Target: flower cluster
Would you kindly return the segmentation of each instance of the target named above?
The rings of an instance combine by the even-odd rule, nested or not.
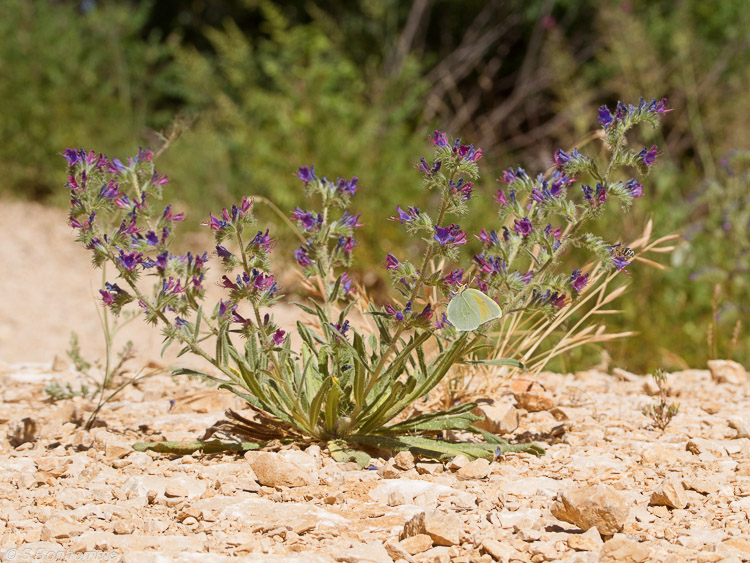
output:
[[[348,209],[351,199],[358,189],[358,177],[353,177],[350,181],[339,177],[335,183],[315,175],[314,166],[299,168],[298,177],[304,182],[308,196],[316,195],[320,197],[323,210],[314,212],[302,210],[298,207],[293,211],[292,216],[300,230],[306,237],[304,243],[294,252],[295,261],[304,269],[306,276],[323,275],[339,267],[349,267],[352,253],[357,244],[354,234],[361,227],[360,214],[351,213]],[[344,209],[342,215],[336,220],[332,216],[336,208]]]
[[[609,261],[612,268],[624,269],[633,254],[580,229],[614,200],[626,209],[645,192],[638,179],[617,180],[610,176],[628,166],[647,173],[658,154],[656,146],[639,151],[627,149],[624,134],[638,122],[655,123],[656,116],[668,111],[663,100],[599,112],[611,154],[606,166],[576,149],[554,152],[552,173],[530,177],[522,168],[509,168],[502,175],[503,186],[494,194],[500,220],[494,228],[485,228],[471,238],[460,226],[469,206],[483,196],[476,187],[482,150],[436,130],[430,138],[435,148],[431,159],[421,158],[416,167],[439,207],[422,209],[399,202],[391,219],[422,241],[422,253],[413,264],[404,247],[387,254],[383,265],[402,298],[360,309],[377,327],[364,335],[349,312],[356,303],[354,285],[348,273],[362,223],[349,206],[360,185],[357,177],[332,181],[319,177],[311,165],[297,171],[306,193],[319,201],[318,209],[296,208],[290,213],[302,242],[293,255],[307,279],[311,298],[297,306],[316,320],[297,322],[298,348],[265,310],[280,298],[278,282],[269,265],[275,242],[268,230],[254,227],[253,200],[247,197],[203,221],[215,237],[215,253],[225,270],[220,283],[226,294],[211,310],[202,306],[208,253],[175,255],[170,252],[174,226],[184,215],[153,204],[168,179],[154,171],[152,151],[144,149],[126,162],[82,150],[64,151],[69,166],[70,222],[98,266],[108,261],[117,267],[118,282],[107,282],[100,292],[102,303],[116,313],[133,301],[143,310],[148,321],[161,324],[166,343],[179,342],[183,351],[200,355],[224,375],[223,384],[248,401],[270,423],[263,426],[264,441],[274,431],[285,437],[357,441],[379,448],[382,438],[411,448],[415,437],[421,450],[455,454],[440,443],[418,435],[439,429],[467,430],[468,410],[413,417],[390,425],[413,401],[428,394],[458,361],[476,358],[487,323],[478,326],[461,318],[474,301],[491,321],[502,313],[531,310],[554,314],[587,290],[591,273],[561,267],[561,258],[569,247],[585,248]],[[482,246],[469,263],[460,263],[460,254],[473,245]],[[138,284],[142,275],[155,278],[150,297]],[[430,338],[437,337],[437,354],[426,354],[425,346]],[[213,355],[202,347],[208,337],[216,342]],[[451,307],[444,306],[460,292],[465,294]],[[238,333],[246,342],[239,348],[233,340]],[[589,183],[570,189],[581,178]]]
[[[628,150],[625,145],[625,133],[638,123],[645,122],[655,125],[657,116],[669,111],[664,100],[641,101],[636,107],[619,103],[613,113],[603,106],[599,111],[599,121],[605,131],[610,151],[609,161],[601,164],[575,148],[570,151],[557,149],[552,156],[553,170],[546,176],[540,175],[533,179],[521,168],[508,168],[498,181],[506,184],[507,188],[498,190],[494,198],[499,205],[502,235],[496,230],[482,229],[476,237],[484,246],[483,251],[474,257],[475,284],[499,301],[506,310],[540,309],[553,313],[584,290],[589,280],[589,275],[576,268],[568,279],[554,271],[567,247],[581,245],[622,272],[631,259],[611,250],[613,246],[596,237],[581,232],[582,224],[601,215],[604,205],[615,199],[625,211],[634,200],[643,196],[643,185],[635,177],[623,182],[610,178],[617,171],[633,167],[645,174],[659,154],[656,146],[638,151]],[[581,183],[579,200],[569,188],[581,178],[588,177],[595,180],[595,185]]]
[[[137,300],[149,322],[156,322],[160,316],[185,314],[203,297],[206,255],[195,256],[188,252],[184,255],[174,255],[168,251],[173,232],[174,224],[184,220],[184,214],[175,212],[170,204],[163,208],[153,206],[152,200],[161,198],[162,189],[168,182],[166,175],[159,175],[153,164],[153,152],[147,148],[140,148],[136,157],[128,158],[126,164],[93,151],[66,149],[63,155],[68,164],[68,180],[66,184],[70,197],[70,224],[78,233],[78,240],[92,252],[94,265],[100,266],[109,260],[116,265],[120,277],[134,285],[143,274],[157,277],[152,300],[109,281],[100,292],[103,304],[117,314],[129,302]]]

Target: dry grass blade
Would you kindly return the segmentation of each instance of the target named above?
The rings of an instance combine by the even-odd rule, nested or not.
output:
[[[241,439],[264,442],[279,439],[304,439],[303,435],[293,426],[272,416],[248,403],[246,407],[254,412],[252,420],[230,409],[225,410],[226,419],[219,420],[207,430],[201,440],[207,440],[215,435],[232,440]]]
[[[593,322],[595,318],[620,313],[618,309],[613,308],[609,305],[628,290],[628,281],[617,283],[620,272],[608,270],[603,262],[593,262],[585,266],[582,270],[589,273],[589,284],[573,303],[561,311],[556,317],[549,319],[538,312],[516,312],[504,317],[496,332],[488,335],[495,340],[495,346],[490,357],[505,357],[518,359],[526,365],[526,373],[533,375],[541,373],[552,360],[583,346],[596,346],[634,335],[632,331],[616,332],[607,332],[606,324]],[[473,372],[467,373],[462,369],[452,378],[446,378],[444,389],[453,400],[490,395],[503,385],[507,379],[519,373],[518,369],[510,367],[502,368],[483,366],[471,368]],[[676,247],[664,244],[680,238],[679,234],[670,234],[651,241],[653,230],[653,221],[649,220],[640,236],[627,246],[639,250],[635,259],[644,264],[660,269],[667,269],[664,265],[644,257],[649,252],[664,254],[672,251]]]

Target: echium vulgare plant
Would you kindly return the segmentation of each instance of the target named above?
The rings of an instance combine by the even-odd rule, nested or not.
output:
[[[292,215],[305,241],[293,254],[303,273],[318,289],[318,296],[297,305],[314,319],[308,324],[299,319],[291,336],[276,324],[269,310],[280,298],[279,287],[269,265],[274,242],[268,230],[254,228],[252,199],[248,198],[204,222],[215,233],[215,253],[225,271],[221,283],[227,295],[207,311],[203,306],[207,254],[175,256],[169,250],[174,222],[183,219],[169,208],[154,207],[153,197],[160,197],[163,184],[150,159],[141,155],[127,164],[85,151],[66,151],[70,166],[71,222],[79,231],[79,240],[93,252],[96,266],[110,260],[118,270],[120,283],[107,283],[102,293],[104,303],[116,313],[133,300],[143,311],[147,321],[161,325],[166,343],[174,342],[211,363],[222,375],[218,377],[186,369],[176,371],[221,380],[221,385],[245,399],[256,415],[252,420],[237,416],[220,430],[259,441],[277,439],[326,441],[336,459],[370,459],[351,445],[374,451],[408,450],[427,457],[491,457],[505,451],[543,452],[535,445],[512,445],[474,426],[481,419],[470,412],[475,404],[458,405],[443,412],[409,415],[408,407],[429,393],[454,365],[468,361],[493,365],[514,365],[513,360],[482,358],[488,325],[473,331],[456,331],[443,311],[447,301],[436,296],[452,297],[464,285],[472,285],[494,297],[504,312],[520,308],[554,308],[564,305],[564,288],[582,289],[587,275],[562,276],[552,273],[558,254],[569,244],[584,244],[603,255],[612,247],[592,235],[577,233],[584,220],[599,214],[601,206],[611,195],[628,205],[643,189],[637,181],[610,182],[611,169],[628,164],[647,169],[656,157],[656,147],[638,153],[624,148],[625,131],[640,121],[656,122],[656,114],[667,112],[663,100],[632,107],[619,106],[614,115],[600,111],[614,155],[606,172],[601,174],[593,161],[577,153],[556,152],[557,171],[551,181],[530,179],[519,169],[505,174],[511,184],[509,193],[498,192],[496,199],[517,218],[502,236],[483,230],[477,237],[489,248],[474,260],[473,273],[459,267],[460,251],[468,239],[455,220],[468,212],[482,151],[434,132],[435,156],[418,164],[427,189],[439,192],[439,205],[431,211],[398,206],[392,220],[402,222],[408,233],[421,238],[425,254],[418,267],[389,253],[384,263],[403,299],[378,308],[370,302],[366,316],[374,330],[357,328],[364,321],[352,312],[357,298],[347,270],[351,262],[360,216],[349,208],[359,187],[357,178],[328,181],[306,165],[297,172],[308,196],[320,202],[315,210],[294,209]],[[582,203],[574,204],[566,196],[578,173],[588,173],[598,180],[595,190],[584,185]],[[445,430],[463,430],[484,437],[485,443],[440,440]],[[120,226],[106,233],[100,229],[100,214],[125,213]],[[524,275],[510,269],[522,254],[538,265]],[[138,283],[142,275],[154,277],[154,289],[148,296]],[[547,218],[556,214],[568,220],[568,229],[547,225]],[[518,195],[525,189],[533,199],[523,208]],[[203,346],[213,336],[216,348],[210,354]],[[614,266],[624,268],[629,260],[613,257]]]
[[[601,215],[608,201],[616,200],[623,211],[627,211],[635,200],[643,195],[643,186],[635,177],[624,181],[615,178],[628,169],[634,169],[643,175],[648,173],[659,153],[656,146],[635,150],[627,147],[626,134],[633,126],[644,122],[656,127],[658,116],[669,111],[664,100],[641,100],[637,106],[618,103],[613,113],[605,106],[599,107],[598,120],[603,129],[608,158],[601,162],[582,154],[575,148],[569,153],[562,150],[555,150],[551,172],[531,178],[521,167],[504,170],[500,181],[508,186],[498,189],[494,199],[499,203],[500,228],[496,230],[481,230],[477,237],[483,245],[482,252],[475,256],[470,275],[476,287],[496,300],[504,313],[520,311],[542,311],[551,317],[577,297],[588,283],[589,274],[577,269],[567,272],[560,272],[563,256],[570,247],[582,247],[590,251],[600,260],[625,273],[633,258],[631,250],[582,230],[583,225]],[[451,284],[461,283],[461,272],[456,272],[444,282]],[[571,188],[580,181],[580,192]]]

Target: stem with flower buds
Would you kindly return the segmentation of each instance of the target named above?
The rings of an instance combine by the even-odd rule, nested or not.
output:
[[[384,354],[382,354],[378,363],[369,378],[363,394],[365,401],[377,382],[380,375],[390,355],[394,352],[400,336],[405,329],[402,323],[397,329],[391,340],[391,342]],[[435,243],[433,242],[428,248],[423,261],[422,266],[419,271],[420,275],[411,293],[409,301],[413,301],[424,282],[426,269],[434,254]],[[440,210],[435,225],[439,225],[444,218],[449,201],[444,191]],[[363,405],[357,405],[350,415],[353,421],[361,410]],[[456,173],[453,172],[448,182],[452,181]]]

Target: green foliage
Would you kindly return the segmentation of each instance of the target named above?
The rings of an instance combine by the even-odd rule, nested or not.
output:
[[[164,97],[172,66],[170,44],[154,33],[144,38],[144,25],[151,8],[147,1],[135,8],[129,3],[103,3],[84,13],[79,13],[74,2],[29,2],[22,0],[9,0],[0,4],[0,59],[4,69],[0,89],[0,135],[4,140],[0,147],[0,168],[3,180],[0,190],[35,197],[49,196],[59,184],[59,175],[54,171],[60,147],[79,145],[94,137],[105,150],[121,150],[123,143],[142,133],[145,126],[162,127],[169,123],[171,112],[163,113],[158,107]]]
[[[384,188],[372,191],[372,200],[363,212],[363,223],[374,226],[387,208],[392,208],[394,194],[407,198],[418,192],[418,186],[405,181],[415,163],[411,159],[423,142],[414,129],[426,85],[417,63],[409,58],[398,76],[385,78],[374,65],[359,65],[350,57],[346,44],[333,40],[319,24],[292,25],[272,2],[260,2],[266,34],[251,38],[229,20],[222,28],[205,30],[213,52],[204,53],[187,47],[177,56],[186,98],[201,114],[193,129],[184,136],[179,149],[166,154],[165,160],[175,179],[185,189],[180,196],[191,203],[213,204],[217,195],[227,199],[252,194],[264,195],[284,209],[302,203],[291,171],[315,158],[316,165],[340,176],[351,176],[356,167],[364,185]],[[377,234],[388,236],[394,227],[382,224]],[[376,262],[376,255],[365,255],[365,262]]]

